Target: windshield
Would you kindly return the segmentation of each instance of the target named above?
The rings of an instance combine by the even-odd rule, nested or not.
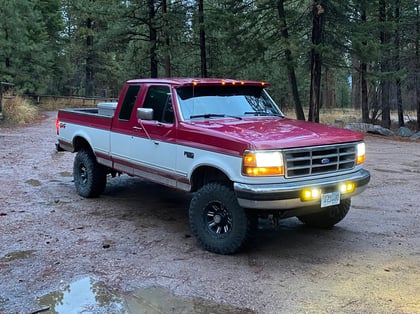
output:
[[[182,115],[184,120],[209,118],[232,117],[241,118],[247,116],[284,116],[277,106],[262,87],[252,86],[189,86],[177,88],[177,95]]]

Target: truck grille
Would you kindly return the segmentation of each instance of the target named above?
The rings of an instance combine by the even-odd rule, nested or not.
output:
[[[289,178],[322,174],[351,169],[355,166],[356,152],[356,144],[338,144],[340,145],[319,146],[285,150],[286,170],[286,177]]]

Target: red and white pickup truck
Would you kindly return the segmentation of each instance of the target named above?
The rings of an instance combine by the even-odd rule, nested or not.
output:
[[[108,174],[114,175],[125,173],[181,190],[193,193],[189,211],[190,228],[200,244],[209,251],[224,254],[231,254],[242,248],[255,233],[259,217],[285,218],[295,216],[308,225],[325,228],[331,227],[343,219],[350,208],[350,198],[364,191],[370,179],[370,173],[361,167],[365,159],[365,145],[361,134],[348,130],[286,118],[266,91],[268,84],[263,82],[222,79],[141,79],[126,81],[117,103],[102,103],[96,108],[59,110],[55,129],[58,135],[57,149],[76,152],[73,171],[76,190],[83,197],[97,197],[104,191]]]

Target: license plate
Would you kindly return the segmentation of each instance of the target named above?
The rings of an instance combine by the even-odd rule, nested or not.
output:
[[[332,206],[340,204],[340,192],[331,192],[329,193],[321,194],[321,207],[325,207]]]

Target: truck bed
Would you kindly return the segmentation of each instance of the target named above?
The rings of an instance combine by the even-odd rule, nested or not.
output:
[[[71,123],[91,127],[110,130],[112,122],[112,116],[110,116],[99,114],[99,108],[77,108],[75,109],[65,109],[59,110],[59,118],[60,122],[65,123]]]
[[[103,129],[110,129],[112,120],[115,110],[117,103],[110,102],[108,103],[98,103],[97,108],[81,108],[63,109],[59,111],[60,121],[65,122],[70,122],[78,124],[81,124],[92,127],[97,127]]]
[[[70,109],[64,109],[59,111],[63,111],[70,112],[81,114],[98,115],[99,115],[99,109],[97,108],[74,108]]]

